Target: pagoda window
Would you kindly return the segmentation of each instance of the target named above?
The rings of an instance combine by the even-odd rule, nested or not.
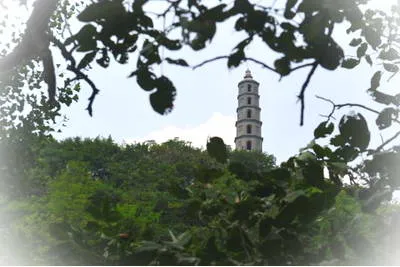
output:
[[[252,132],[252,126],[251,125],[247,125],[247,134],[251,134]]]
[[[250,109],[248,109],[247,112],[247,118],[251,118],[252,113]]]
[[[252,149],[252,145],[251,141],[248,141],[247,140],[246,145],[247,150],[251,150]]]

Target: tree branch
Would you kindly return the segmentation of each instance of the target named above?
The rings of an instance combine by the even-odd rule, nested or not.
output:
[[[48,45],[50,44],[49,37],[49,31],[48,27],[50,22],[51,16],[53,15],[57,8],[59,0],[37,0],[34,4],[34,8],[27,22],[27,27],[20,43],[16,46],[12,52],[0,59],[0,73],[9,72],[25,61],[31,60],[34,58],[39,57],[43,64],[43,77],[48,86],[49,104],[55,104],[56,86],[56,79],[52,55]]]
[[[219,60],[223,59],[227,59],[231,56],[228,55],[224,55],[226,56],[218,56],[204,61],[196,65],[192,66],[193,71],[194,70],[203,66],[209,63]],[[269,66],[263,62],[255,59],[253,58],[246,57],[242,59],[245,61],[248,61],[253,62],[265,68],[274,72],[275,73],[279,74],[279,72],[273,68]]]
[[[292,72],[297,70],[303,68],[311,66],[312,66],[316,63],[310,63],[302,65],[292,68],[290,71]]]
[[[381,151],[384,147],[395,139],[400,135],[400,131],[398,132],[393,136],[387,140],[373,151],[375,152],[373,153]],[[369,154],[371,154],[370,152]]]
[[[329,120],[331,118],[334,113],[336,109],[340,109],[344,107],[358,107],[367,110],[376,114],[378,115],[381,113],[378,111],[361,104],[353,103],[335,104],[332,100],[316,95],[316,99],[317,98],[330,103],[332,106],[332,110],[330,114],[326,116]],[[392,120],[397,123],[400,124],[400,122],[398,119],[394,119],[394,117]]]
[[[22,63],[22,61],[26,61],[38,56],[43,50],[48,49],[49,44],[48,31],[48,27],[51,17],[57,8],[59,0],[37,0],[34,4],[34,8],[27,22],[27,27],[21,41],[12,52],[0,59],[0,72],[8,72]]]
[[[367,110],[376,114],[378,115],[381,113],[378,111],[373,109],[366,106],[360,104],[352,103],[336,104],[331,100],[317,95],[316,98],[317,98],[330,103],[332,106],[332,110],[330,114],[326,116],[329,120],[333,115],[336,110],[345,107],[358,107]],[[384,142],[374,150],[370,151],[368,154],[370,155],[377,152],[381,151],[384,147],[395,139],[399,136],[400,136],[400,131],[393,136]],[[391,120],[399,124],[400,124],[400,120],[391,118],[393,119]]]
[[[99,92],[100,91],[96,86],[94,82],[85,74],[79,69],[76,66],[76,62],[74,58],[71,53],[66,48],[63,43],[54,37],[52,37],[51,41],[59,48],[63,56],[66,60],[70,61],[70,65],[68,65],[67,69],[74,73],[76,76],[75,80],[84,80],[92,89],[92,93],[88,100],[89,100],[89,103],[86,109],[88,110],[90,116],[94,115],[93,114],[93,108],[92,108],[94,100],[96,96]]]
[[[229,56],[217,56],[219,57],[215,57],[204,61],[194,66],[192,66],[193,71],[194,70],[203,66],[214,61],[218,61],[217,60],[229,58]]]
[[[315,62],[311,64],[312,67],[305,81],[302,86],[302,88],[299,95],[298,96],[299,101],[300,99],[301,105],[300,122],[300,126],[303,126],[304,124],[304,118],[305,100],[305,92],[314,73],[318,66],[318,62]]]

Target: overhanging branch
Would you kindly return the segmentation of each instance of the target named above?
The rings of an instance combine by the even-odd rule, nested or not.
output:
[[[26,23],[27,27],[20,42],[13,51],[0,59],[0,73],[9,71],[21,64],[24,61],[28,61],[35,57],[39,56],[42,51],[48,48],[49,43],[48,32],[48,26],[52,15],[53,15],[57,8],[59,0],[37,0],[34,4],[34,8],[29,18]]]
[[[192,66],[193,71],[194,70],[203,66],[209,63],[219,60],[223,59],[227,59],[231,56],[227,55],[223,55],[225,56],[218,56],[204,61],[196,65]],[[275,73],[279,74],[279,72],[273,68],[269,66],[263,62],[250,57],[245,57],[244,56],[243,61],[248,61],[253,62],[265,68],[274,72]]]
[[[376,114],[379,116],[380,112],[371,108],[361,104],[353,103],[335,104],[332,100],[316,95],[316,98],[320,99],[329,103],[332,105],[332,110],[329,115],[325,116],[326,118],[327,116],[328,120],[332,117],[335,111],[344,107],[356,107],[361,108]],[[400,136],[400,131],[396,132],[392,137],[385,141],[379,146],[375,149],[370,151],[368,154],[370,155],[374,153],[379,152],[387,145],[398,137]],[[398,119],[392,118],[392,121],[397,122],[395,123],[400,124],[400,122]]]
[[[52,37],[51,41],[59,48],[63,57],[71,63],[67,66],[67,69],[75,74],[77,76],[72,80],[83,80],[91,87],[92,91],[92,93],[88,100],[89,100],[89,103],[86,109],[88,110],[90,116],[94,115],[93,114],[93,103],[96,97],[100,90],[98,89],[93,81],[76,66],[76,61],[72,54],[66,48],[63,43],[54,37]]]
[[[378,152],[382,150],[385,146],[394,140],[399,136],[400,136],[400,131],[398,132],[393,136],[384,142],[378,147],[374,150],[374,152]]]
[[[305,101],[305,92],[314,73],[318,66],[318,62],[315,62],[311,64],[312,67],[305,81],[302,86],[302,88],[299,95],[298,96],[299,101],[300,99],[301,105],[300,122],[300,126],[303,126],[304,124],[304,119]]]
[[[364,109],[369,111],[378,115],[380,114],[380,112],[371,108],[361,104],[353,103],[335,104],[332,100],[316,95],[316,99],[317,98],[330,103],[332,106],[332,110],[330,114],[326,116],[329,120],[337,109],[340,109],[344,107],[356,107]],[[400,122],[398,119],[392,118],[392,122],[393,121],[397,123],[400,124]]]
[[[29,18],[26,23],[27,27],[23,36],[20,42],[12,52],[0,59],[0,73],[5,73],[11,71],[24,62],[29,61],[37,57],[39,57],[43,64],[43,72],[44,80],[48,86],[48,91],[49,101],[51,104],[55,104],[56,87],[56,80],[52,55],[48,45],[50,44],[49,37],[49,31],[48,27],[50,22],[51,16],[53,15],[57,8],[59,0],[37,0],[34,4],[34,8]]]

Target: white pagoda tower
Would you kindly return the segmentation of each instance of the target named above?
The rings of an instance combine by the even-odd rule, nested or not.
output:
[[[250,70],[246,70],[244,78],[238,85],[239,89],[236,128],[236,136],[235,141],[236,149],[240,150],[257,151],[262,151],[262,143],[263,139],[261,135],[261,128],[262,124],[260,117],[261,108],[259,106],[259,99],[260,97],[258,91],[259,87],[259,83],[253,79]]]

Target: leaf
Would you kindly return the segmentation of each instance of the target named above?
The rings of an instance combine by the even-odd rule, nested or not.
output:
[[[326,69],[331,70],[335,70],[340,64],[341,63],[344,56],[344,53],[341,47],[331,38],[329,38],[325,46],[321,46],[319,53],[319,61],[320,65]]]
[[[380,34],[370,27],[368,27],[364,29],[363,34],[364,35],[367,42],[375,49],[381,44],[381,39]]]
[[[360,62],[360,60],[359,59],[349,58],[344,60],[343,61],[341,66],[344,68],[351,69],[357,66]]]
[[[159,44],[160,44],[170,50],[178,50],[182,48],[182,44],[181,44],[180,40],[173,40],[169,39],[163,35],[163,33],[156,37]]]
[[[103,19],[108,19],[109,22],[113,18],[122,18],[126,15],[126,11],[121,1],[101,1],[97,3],[93,3],[85,8],[77,17],[81,22],[88,22],[97,21]]]
[[[334,154],[338,159],[343,160],[346,162],[350,162],[357,158],[357,157],[359,154],[359,149],[352,146],[345,144],[347,145],[342,146],[338,148],[334,151]]]
[[[351,146],[360,148],[360,150],[365,150],[368,146],[370,139],[370,134],[367,123],[364,117],[359,113],[352,115],[344,115],[341,119],[339,125],[339,131],[345,142],[349,143]]]
[[[235,26],[235,30],[238,31],[243,30],[245,26],[245,21],[246,21],[245,17],[241,17],[236,21]]]
[[[379,71],[375,72],[375,73],[371,79],[371,86],[370,90],[376,90],[380,85],[380,81],[382,73],[381,71]]]
[[[399,67],[397,65],[388,63],[384,63],[383,65],[385,70],[391,72],[397,72],[399,71]]]
[[[226,163],[228,156],[227,148],[223,140],[219,137],[211,137],[207,143],[207,151],[210,156],[214,158],[219,162],[222,163]]]
[[[156,78],[155,74],[151,72],[146,68],[142,68],[136,72],[137,77],[137,81],[140,87],[145,90],[148,91],[149,91],[155,88],[156,86]]]
[[[361,44],[362,40],[361,38],[356,38],[352,39],[352,41],[350,42],[350,46],[356,47],[357,46]]]
[[[234,47],[237,49],[242,50],[251,42],[253,38],[252,37],[248,37],[250,38],[247,38],[243,40]]]
[[[293,19],[293,18],[296,14],[292,9],[294,8],[298,1],[299,0],[288,0],[286,3],[284,14],[285,18],[291,20],[289,19]]]
[[[168,63],[182,66],[189,66],[187,62],[183,59],[172,59],[168,57],[164,59],[168,62]]]
[[[370,55],[366,55],[365,58],[368,64],[371,66],[373,65],[373,63]]]
[[[290,65],[290,61],[287,57],[283,57],[283,58],[276,60],[274,63],[275,68],[277,72],[283,76],[290,74],[291,70]]]
[[[345,142],[344,138],[340,135],[336,135],[335,137],[331,138],[330,143],[331,144],[335,146],[342,146],[346,143]]]
[[[142,50],[140,51],[141,55],[147,59],[146,64],[147,66],[154,63],[161,63],[161,59],[158,51],[159,49],[159,47],[154,43],[153,43],[146,39],[143,44]]]
[[[399,110],[392,108],[386,108],[381,111],[376,120],[376,123],[379,129],[382,130],[391,126],[393,119],[397,119]]]
[[[96,39],[97,35],[98,34],[96,29],[93,25],[89,24],[88,24],[84,26],[80,29],[80,30],[75,36],[75,37],[79,44],[79,46],[77,50],[78,51],[82,52],[91,51],[97,48],[97,43]]]
[[[384,50],[379,54],[379,58],[383,60],[393,61],[394,60],[398,59],[400,56],[396,49],[392,48],[390,48],[386,51]]]
[[[239,66],[240,62],[244,59],[245,55],[243,50],[239,49],[237,51],[229,56],[227,64],[228,66],[228,68],[235,67]]]
[[[346,163],[344,162],[328,162],[328,165],[329,169],[340,175],[343,175],[347,173],[348,169],[348,167]]]
[[[323,167],[320,162],[314,161],[310,161],[305,164],[305,165],[302,170],[303,176],[305,181],[309,184],[316,187],[320,188],[323,184],[324,177],[323,172]]]
[[[398,95],[396,95],[394,96],[383,93],[376,90],[374,91],[369,91],[374,99],[376,102],[387,105],[393,104],[397,106],[399,106],[400,104],[400,99]]]
[[[274,220],[274,225],[280,227],[288,227],[292,222],[299,214],[307,213],[308,206],[307,208],[308,197],[304,190],[297,190],[288,194],[285,198],[285,202],[287,203],[281,210]]]
[[[368,44],[367,43],[363,43],[358,47],[357,52],[357,57],[360,58],[364,56],[368,48]]]
[[[157,89],[157,91],[151,94],[150,97],[150,101],[151,105],[156,112],[163,115],[170,112],[172,110],[173,106],[173,102],[175,99],[176,94],[176,90],[174,86],[170,80],[166,77],[162,76],[155,81],[155,86]]]
[[[322,158],[326,157],[331,158],[332,154],[332,152],[330,148],[328,147],[323,147],[317,144],[316,144],[311,148],[313,149],[315,153],[318,158]]]
[[[92,51],[94,52],[87,53],[82,59],[79,63],[77,67],[78,69],[82,69],[89,65],[94,59],[96,57],[97,51]]]
[[[273,18],[266,12],[260,10],[256,10],[253,8],[251,8],[248,13],[246,23],[246,28],[247,32],[259,32],[263,31],[264,27],[265,24],[269,21],[273,20]]]
[[[314,138],[323,138],[332,133],[334,129],[334,127],[333,123],[323,122],[318,125],[318,126],[314,131]]]

